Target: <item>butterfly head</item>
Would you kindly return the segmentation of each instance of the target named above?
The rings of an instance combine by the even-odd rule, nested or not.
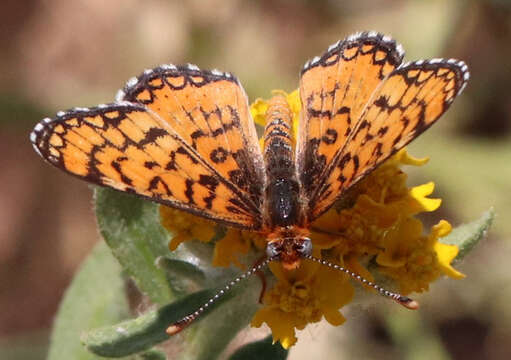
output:
[[[293,270],[299,267],[303,258],[312,254],[312,243],[310,238],[302,235],[297,236],[283,237],[271,240],[268,244],[266,250],[267,257],[271,259],[275,259],[280,261],[284,269],[289,270]]]

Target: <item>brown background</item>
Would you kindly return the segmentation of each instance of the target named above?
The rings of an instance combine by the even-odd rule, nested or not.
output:
[[[304,359],[313,354],[327,359],[369,358],[388,359],[403,358],[504,359],[511,351],[511,308],[508,301],[511,294],[509,263],[510,254],[511,178],[511,98],[511,3],[503,0],[394,1],[376,0],[338,1],[288,0],[268,1],[214,0],[171,1],[99,0],[76,1],[64,0],[5,0],[0,15],[0,359],[44,359],[53,317],[62,294],[77,266],[99,239],[92,212],[90,190],[88,186],[44,164],[31,148],[27,137],[31,129],[43,116],[53,116],[57,110],[112,101],[116,91],[132,76],[161,63],[194,63],[203,68],[217,68],[235,73],[240,78],[251,98],[269,96],[271,89],[279,88],[290,91],[297,87],[298,71],[306,60],[321,53],[330,44],[358,30],[375,30],[389,34],[404,45],[408,60],[436,57],[458,57],[468,62],[472,78],[466,91],[440,123],[409,148],[412,155],[433,157],[428,165],[411,173],[410,185],[432,180],[437,184],[435,195],[444,198],[442,209],[425,219],[430,224],[444,217],[455,225],[475,219],[493,204],[498,216],[489,236],[459,268],[469,276],[463,281],[443,280],[435,284],[430,293],[420,296],[423,306],[420,313],[411,315],[385,303],[363,313],[352,307],[346,313],[349,322],[337,329],[324,324],[310,326],[301,334],[299,343],[291,352],[290,359]]]

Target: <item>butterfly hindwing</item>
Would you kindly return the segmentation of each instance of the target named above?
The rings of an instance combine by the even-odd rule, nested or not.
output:
[[[240,129],[251,124],[243,91],[235,79],[222,73],[215,74],[197,71],[207,77],[212,88],[203,93],[195,93],[188,79],[178,88],[167,88],[167,95],[179,98],[177,92],[192,88],[179,102],[183,113],[167,114],[165,109],[155,107],[134,98],[132,102],[122,101],[89,109],[80,109],[59,113],[55,119],[46,119],[36,126],[31,136],[35,149],[50,163],[74,175],[93,183],[140,195],[161,203],[191,212],[226,224],[248,229],[258,229],[263,221],[259,203],[262,199],[251,184],[265,181],[258,171],[257,156],[250,149],[250,144],[258,140],[250,138],[250,132]],[[215,82],[223,82],[225,78],[230,83],[222,89],[238,100],[228,99],[231,108],[226,110],[225,104],[213,97],[219,95],[213,89]],[[193,120],[203,121],[201,136],[193,136],[199,129],[185,124],[187,112],[194,113],[198,110],[212,113]],[[137,90],[144,88],[150,81],[139,80]],[[208,138],[213,134],[222,133],[209,143]],[[182,71],[184,77],[190,75],[185,71],[178,69],[173,74]],[[152,71],[164,74],[164,69],[159,68]],[[160,89],[171,86],[167,83],[161,83]],[[166,122],[169,115],[175,123]],[[124,92],[127,98],[131,92]],[[152,79],[153,85],[158,81]]]
[[[325,54],[307,63],[302,71],[300,82],[300,94],[302,105],[298,143],[298,172],[301,176],[303,195],[306,199],[311,199],[321,184],[325,172],[345,144],[355,126],[356,122],[373,92],[384,78],[400,65],[404,53],[401,47],[388,37],[375,33],[361,33],[350,37],[331,46]]]

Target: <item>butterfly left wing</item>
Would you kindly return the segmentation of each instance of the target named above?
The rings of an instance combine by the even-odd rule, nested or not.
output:
[[[225,73],[202,71],[190,66],[183,67],[167,66],[147,71],[140,77],[130,81],[122,93],[118,102],[89,109],[80,108],[58,113],[56,119],[45,119],[35,127],[31,137],[34,147],[47,161],[66,172],[93,183],[136,194],[160,203],[181,209],[226,224],[246,229],[258,230],[262,223],[261,198],[260,193],[264,179],[258,159],[261,155],[258,147],[254,128],[249,115],[246,97],[243,90],[235,78]]]
[[[341,152],[339,152],[326,173],[319,188],[312,199],[315,205],[311,210],[310,218],[315,219],[330,208],[335,201],[348,189],[383,162],[402,148],[431,126],[449,107],[455,98],[464,88],[469,77],[467,67],[462,61],[435,59],[427,61],[422,60],[399,67],[386,78],[372,96],[360,117],[355,128]]]

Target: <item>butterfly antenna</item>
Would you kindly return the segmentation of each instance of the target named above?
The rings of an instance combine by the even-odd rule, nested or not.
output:
[[[409,309],[415,310],[419,308],[419,303],[411,298],[404,296],[398,293],[391,292],[376,284],[364,278],[358,274],[336,264],[320,259],[313,257],[312,255],[304,254],[303,258],[307,259],[345,273],[354,279],[358,281],[364,285],[369,286],[373,288],[378,291],[381,296],[387,297],[395,301],[399,304]]]
[[[212,297],[201,306],[194,312],[184,317],[178,321],[169,326],[165,332],[169,335],[174,335],[180,332],[196,319],[210,306],[214,303],[221,297],[227,293],[230,289],[236,285],[241,281],[246,279],[255,273],[261,270],[266,267],[270,263],[278,258],[268,258],[258,264],[254,265],[251,269],[240,275],[232,280],[227,284]]]

